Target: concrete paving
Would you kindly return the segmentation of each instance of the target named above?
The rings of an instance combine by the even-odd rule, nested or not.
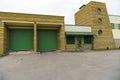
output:
[[[120,80],[120,50],[111,50],[107,51],[98,51],[80,52],[73,52],[75,53],[69,52],[48,52],[40,54],[11,54],[7,56],[0,58],[0,80]]]

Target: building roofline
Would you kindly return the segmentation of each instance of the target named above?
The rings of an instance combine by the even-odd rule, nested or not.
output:
[[[8,12],[0,11],[0,13],[13,14],[17,14],[28,15],[32,15],[41,16],[45,16],[58,17],[65,17],[63,16],[56,15],[52,15],[40,14],[36,14],[32,13],[34,14],[30,13],[26,13],[16,12]]]
[[[109,16],[113,16],[120,17],[120,15],[115,15],[109,14]]]
[[[65,26],[91,26],[89,25],[79,25],[69,24],[65,24]]]
[[[101,3],[105,4],[105,2],[95,1],[93,0],[88,3],[89,5],[90,2],[94,2]]]
[[[82,8],[83,8],[92,3],[98,3],[107,4],[104,2],[94,1],[90,1],[86,4],[84,4],[80,6],[79,10],[74,13],[75,16]]]

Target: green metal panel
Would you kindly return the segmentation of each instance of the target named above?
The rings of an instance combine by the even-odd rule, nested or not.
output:
[[[10,29],[10,37],[9,35],[10,42],[9,46],[10,50],[16,50],[14,51],[25,50],[32,50],[33,48],[33,30],[29,29]]]
[[[38,32],[38,46],[37,44],[38,48],[38,51],[46,51],[53,50],[57,50],[57,45],[58,47],[57,42],[57,30],[47,30],[39,29]]]

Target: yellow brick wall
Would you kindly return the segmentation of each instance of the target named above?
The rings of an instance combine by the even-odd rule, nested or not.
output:
[[[103,3],[91,1],[90,3],[89,3],[84,7],[78,11],[75,15],[75,24],[78,25],[82,25],[80,24],[85,25],[90,25],[92,29],[92,33],[97,36],[94,37],[93,45],[93,48],[96,49],[106,49],[107,47],[111,48],[115,48],[115,43],[113,37],[112,30],[111,30],[108,16],[107,11],[105,4],[106,3]],[[103,32],[102,35],[98,35],[98,31],[100,28]],[[98,18],[102,18],[102,24],[98,24]],[[101,9],[101,13],[99,15],[97,12],[97,8],[100,8]]]
[[[23,21],[27,21],[40,22],[54,23],[64,23],[64,17],[62,16],[56,16],[42,15],[28,14],[22,14],[16,13],[12,13],[0,12],[0,16],[1,16],[3,20],[14,20],[18,21],[16,20]]]
[[[88,49],[92,49],[92,44],[84,44],[83,47],[84,48]]]
[[[59,29],[59,34],[58,32],[59,36],[58,40],[59,39],[58,41],[59,47],[58,46],[59,50],[65,51],[63,50],[65,50],[65,46],[66,42],[65,37],[64,25],[62,25]]]
[[[8,51],[9,47],[9,32],[7,27],[6,26],[5,24],[4,27],[4,53],[6,53]]]
[[[76,13],[75,14],[75,25],[92,25],[92,17],[91,19],[92,15],[88,15],[92,13],[90,11],[91,9],[91,8],[87,6],[83,6],[85,7],[81,8],[81,10],[80,10]]]
[[[76,44],[67,44],[66,46],[66,50],[73,50],[77,49],[76,46]]]

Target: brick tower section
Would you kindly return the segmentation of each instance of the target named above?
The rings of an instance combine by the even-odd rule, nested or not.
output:
[[[82,6],[78,12],[76,13],[75,14],[75,24],[78,25],[87,25],[91,26],[92,30],[93,35],[94,33],[93,42],[93,49],[106,49],[115,48],[115,43],[113,38],[112,29],[110,28],[110,24],[108,15],[105,3],[91,1],[91,2],[86,5]]]

